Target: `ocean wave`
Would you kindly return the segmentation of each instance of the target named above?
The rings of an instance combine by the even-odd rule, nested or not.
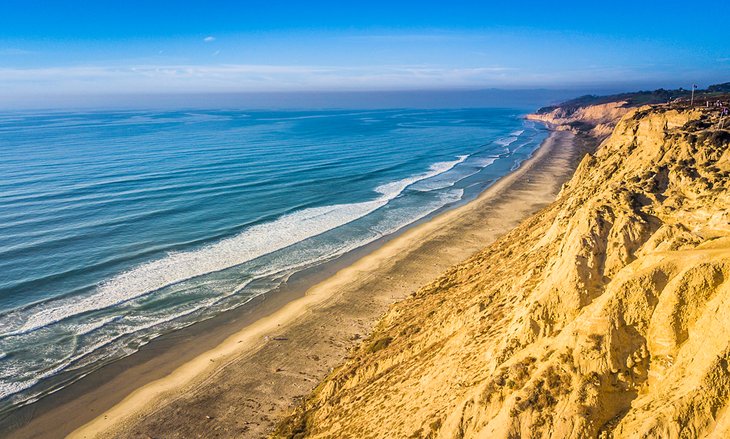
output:
[[[239,282],[225,294],[209,298],[169,314],[124,316],[120,315],[102,317],[82,324],[69,324],[66,330],[74,333],[76,337],[86,336],[114,322],[119,324],[93,336],[93,342],[80,345],[61,361],[44,366],[26,379],[0,380],[0,400],[26,391],[45,379],[56,375],[64,371],[75,370],[93,363],[95,354],[105,355],[100,350],[108,347],[120,339],[138,334],[134,338],[137,342],[134,348],[124,347],[125,355],[130,354],[171,327],[164,329],[161,325],[172,323],[205,309],[215,314],[241,304],[225,303],[227,299],[244,289],[254,280],[269,277],[275,278],[283,283],[293,272],[312,265],[313,261],[292,260],[285,266],[272,267],[268,265],[266,270],[259,272],[252,278]],[[398,214],[380,223],[373,235],[350,241],[323,249],[318,261],[329,260],[368,243],[380,236],[392,233],[413,222],[421,219],[450,203],[460,200],[464,193],[463,188],[442,193],[438,198],[424,205],[413,205],[409,208],[399,209]],[[27,393],[13,404],[20,405],[33,401],[43,394],[37,392]],[[199,320],[199,318],[174,324],[173,328],[178,329]],[[446,167],[435,165],[427,175],[431,175],[436,171],[446,172]],[[2,372],[6,372],[20,365],[5,364]],[[257,296],[254,294],[247,297],[244,303]],[[152,334],[148,330],[159,328]],[[6,376],[14,376],[15,374],[2,373]],[[26,368],[22,367],[23,372],[29,372]]]
[[[491,157],[487,157],[479,158],[475,159],[473,163],[477,166],[481,168],[484,168],[491,165],[497,160],[501,157],[498,156],[489,156]]]
[[[86,335],[91,333],[105,326],[110,323],[120,319],[123,316],[109,316],[98,320],[77,325],[73,329],[74,335],[78,337],[79,336]]]
[[[443,173],[438,177],[449,177],[445,178],[427,179],[419,182],[413,185],[411,189],[423,192],[427,192],[445,189],[452,187],[461,181],[478,173],[495,162],[499,157],[495,155],[494,157],[474,158],[470,159],[466,164],[468,165],[468,171],[453,174],[451,173]]]
[[[446,172],[463,162],[470,156],[466,155],[460,155],[457,160],[448,162],[441,162],[431,165],[429,172],[412,177],[385,184],[377,187],[375,191],[382,194],[390,200],[402,193],[407,187],[417,182],[431,178]]]
[[[501,138],[494,141],[494,143],[498,145],[503,147],[507,147],[516,141],[519,138],[516,136],[508,136],[510,137]]]
[[[28,389],[39,382],[43,379],[50,377],[64,370],[68,364],[64,362],[55,367],[44,372],[32,379],[19,381],[0,379],[0,400],[21,392]]]
[[[4,399],[29,389],[43,380],[54,376],[66,370],[73,369],[72,365],[79,360],[92,353],[111,344],[125,336],[157,326],[163,323],[179,319],[195,311],[187,310],[169,315],[163,319],[151,321],[141,325],[129,325],[126,329],[119,332],[110,337],[100,337],[93,343],[85,345],[82,349],[75,351],[50,367],[34,372],[30,379],[17,379],[17,373],[22,372],[26,374],[30,371],[22,365],[16,363],[4,368],[1,375],[14,378],[9,380],[0,377],[0,400]],[[102,327],[111,320],[119,320],[121,315],[98,322],[78,326],[84,333],[75,334],[77,336],[84,335]],[[25,396],[23,401],[16,401],[21,404],[34,401],[39,394]]]
[[[383,196],[371,201],[309,208],[283,216],[271,222],[255,225],[235,236],[196,250],[169,253],[166,257],[143,264],[103,282],[89,296],[47,301],[21,311],[24,315],[5,317],[0,325],[1,336],[15,335],[34,331],[73,316],[114,306],[180,282],[210,273],[221,271],[284,248],[361,218],[382,207],[398,196],[410,185],[446,172],[469,157],[463,154],[457,160],[432,164],[428,172],[378,186],[375,190]]]

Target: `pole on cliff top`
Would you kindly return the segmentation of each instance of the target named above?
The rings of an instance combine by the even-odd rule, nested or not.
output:
[[[695,90],[697,89],[697,85],[695,84],[692,85],[691,98],[691,102],[690,106],[692,107],[693,106],[694,96]]]

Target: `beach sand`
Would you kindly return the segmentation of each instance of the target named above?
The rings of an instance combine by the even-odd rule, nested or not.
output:
[[[346,358],[350,349],[368,334],[389,305],[407,296],[437,277],[449,267],[465,259],[517,225],[520,221],[552,201],[584,153],[594,146],[587,140],[565,131],[554,131],[532,157],[517,170],[499,180],[475,200],[407,230],[308,289],[304,295],[294,293],[275,295],[235,320],[236,333],[227,332],[211,325],[209,333],[178,344],[180,352],[174,346],[158,358],[148,349],[149,360],[128,369],[118,366],[116,377],[98,385],[87,383],[82,394],[44,410],[37,410],[28,423],[10,433],[10,437],[58,437],[71,433],[71,437],[264,437],[299,399],[312,390],[329,372]]]

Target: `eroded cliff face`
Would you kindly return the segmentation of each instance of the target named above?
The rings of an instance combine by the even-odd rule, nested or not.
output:
[[[647,107],[629,111],[594,156],[587,156],[555,202],[485,250],[447,272],[442,278],[390,309],[372,335],[343,366],[333,372],[279,430],[275,436],[298,437],[416,438],[647,437],[730,437],[730,177],[730,131],[719,130],[712,114]]]
[[[551,125],[554,129],[586,132],[591,135],[598,138],[603,138],[610,135],[616,124],[625,114],[631,110],[627,105],[627,103],[622,101],[576,108],[569,108],[557,107],[552,110],[547,112],[529,115],[528,119],[541,121]]]

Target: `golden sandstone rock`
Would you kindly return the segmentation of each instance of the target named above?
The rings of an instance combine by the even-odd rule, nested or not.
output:
[[[373,334],[345,364],[333,372],[274,435],[287,437],[420,438],[527,438],[730,437],[730,151],[730,131],[718,129],[716,116],[709,111],[647,107],[629,110],[617,103],[581,109],[579,113],[543,115],[539,118],[571,130],[586,120],[593,135],[604,135],[619,116],[624,115],[594,155],[586,156],[555,202],[491,245],[389,310]]]

